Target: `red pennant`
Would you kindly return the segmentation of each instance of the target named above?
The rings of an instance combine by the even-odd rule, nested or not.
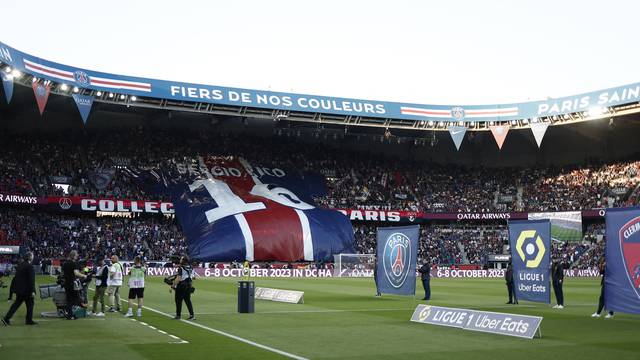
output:
[[[45,85],[38,83],[32,83],[32,86],[39,110],[41,115],[43,114],[45,107],[47,103],[50,92],[50,85]]]
[[[491,126],[489,127],[496,141],[499,148],[500,150],[502,147],[510,127],[509,125],[501,125],[499,126]]]

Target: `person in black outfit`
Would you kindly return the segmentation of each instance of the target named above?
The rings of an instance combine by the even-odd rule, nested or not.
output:
[[[64,279],[64,285],[66,296],[66,318],[70,320],[75,320],[76,318],[73,312],[73,306],[78,305],[82,307],[86,307],[86,304],[81,303],[80,295],[81,285],[76,283],[76,279],[84,279],[88,277],[79,271],[79,266],[77,262],[78,256],[77,251],[73,250],[69,252],[66,262],[62,266],[62,271]]]
[[[602,277],[601,282],[601,290],[598,307],[596,312],[590,316],[594,317],[600,317],[601,312],[604,308],[605,300],[605,270],[606,264],[603,260],[599,265],[599,272]],[[614,311],[609,311],[605,318],[609,319],[614,317]]]
[[[185,256],[182,256],[178,268],[178,273],[172,287],[175,291],[176,316],[173,319],[181,319],[182,302],[184,301],[190,314],[188,320],[195,320],[195,317],[191,300],[192,286],[192,276],[193,270],[189,263],[189,259]]]
[[[35,273],[32,265],[33,257],[33,253],[28,252],[23,259],[24,260],[18,267],[14,279],[15,283],[14,288],[14,292],[16,296],[16,300],[11,306],[9,310],[1,320],[2,323],[6,326],[10,325],[10,321],[12,317],[23,302],[25,303],[27,309],[25,325],[36,325],[37,323],[33,321],[33,315],[35,292]]]
[[[418,271],[420,272],[423,286],[425,293],[425,297],[421,300],[430,300],[431,293],[430,286],[430,266],[428,263],[424,263]]]
[[[563,283],[564,277],[564,265],[561,261],[557,260],[552,263],[552,267],[551,271],[553,287],[557,302],[557,304],[553,307],[559,309],[564,309]]]
[[[16,277],[14,276],[11,281],[10,283],[9,290],[9,296],[7,300],[8,302],[12,301],[13,294],[15,294],[15,287]]]
[[[508,266],[505,272],[505,276],[506,284],[508,291],[509,301],[505,304],[518,304],[517,298],[515,294],[515,286],[513,278],[513,267],[511,262],[509,262]]]

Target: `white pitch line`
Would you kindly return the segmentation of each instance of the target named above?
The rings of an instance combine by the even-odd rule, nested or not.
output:
[[[162,330],[156,330],[159,332],[163,334],[167,335],[167,332],[166,332]]]
[[[293,354],[252,341],[235,335],[194,322],[181,319],[180,321],[193,326],[230,338],[253,346],[265,350],[279,354],[286,357],[298,360],[308,360],[308,359],[298,355]],[[169,314],[156,309],[151,308],[147,306],[143,306],[143,308],[156,313],[162,315],[166,317],[173,318],[173,316]]]

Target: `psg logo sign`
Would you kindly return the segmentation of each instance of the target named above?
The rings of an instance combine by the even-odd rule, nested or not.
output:
[[[627,275],[638,297],[640,297],[640,217],[636,217],[627,223],[620,229],[619,234],[620,247],[624,261]]]
[[[74,77],[77,83],[81,85],[85,86],[89,85],[89,81],[90,82],[88,74],[82,71],[77,71],[74,73]]]
[[[387,239],[385,243],[383,255],[383,264],[384,272],[389,282],[394,288],[398,288],[402,287],[406,280],[410,269],[411,249],[411,241],[407,236],[401,233],[392,233]]]

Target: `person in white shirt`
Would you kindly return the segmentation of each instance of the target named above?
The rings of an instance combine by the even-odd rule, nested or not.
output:
[[[142,260],[140,256],[136,256],[134,260],[134,266],[130,270],[128,285],[129,285],[128,307],[128,311],[125,315],[125,317],[133,317],[133,303],[136,298],[138,303],[137,310],[137,316],[142,317],[142,312],[145,282],[145,276],[146,268],[142,265]]]
[[[112,264],[109,270],[109,276],[107,280],[109,300],[109,306],[110,304],[109,312],[113,312],[120,311],[120,299],[119,290],[122,285],[123,277],[123,269],[122,265],[118,261],[118,256],[112,254],[111,259]]]

